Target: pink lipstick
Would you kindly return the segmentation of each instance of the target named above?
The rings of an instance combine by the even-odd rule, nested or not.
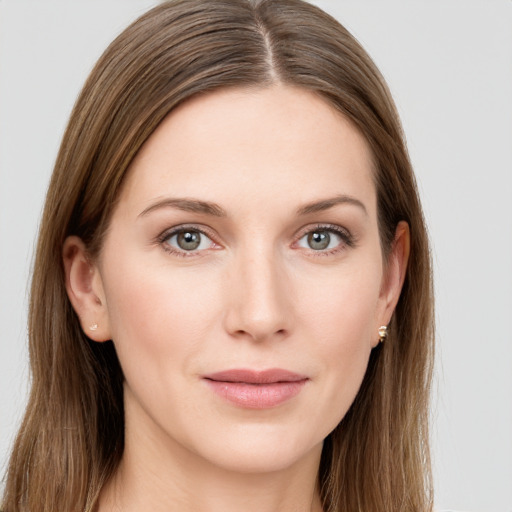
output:
[[[242,369],[234,369],[206,375],[202,377],[213,391],[230,402],[242,408],[257,409],[263,409],[275,407],[298,395],[309,378],[303,375],[281,369],[272,369],[261,371]]]

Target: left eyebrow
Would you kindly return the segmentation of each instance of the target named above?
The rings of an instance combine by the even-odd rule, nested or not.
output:
[[[325,199],[306,204],[297,210],[297,214],[301,216],[313,213],[315,213],[327,210],[337,205],[342,204],[346,204],[353,205],[358,207],[368,216],[367,210],[364,204],[359,200],[351,196],[345,195],[339,195],[332,198]]]

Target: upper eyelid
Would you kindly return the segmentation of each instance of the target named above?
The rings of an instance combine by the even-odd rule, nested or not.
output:
[[[309,224],[301,228],[297,232],[296,237],[301,238],[305,235],[313,231],[317,230],[332,231],[339,234],[352,238],[352,234],[351,231],[344,227],[339,225],[328,223],[317,223],[315,224]]]
[[[211,239],[215,238],[215,236],[210,229],[201,225],[193,224],[183,224],[176,226],[172,227],[165,230],[158,236],[158,239],[164,240],[180,232],[188,230],[193,231],[197,231]]]
[[[166,229],[161,232],[160,236],[168,236],[171,234],[189,229],[198,231],[208,236],[217,237],[216,233],[210,228],[200,224],[188,223],[184,223]],[[337,232],[345,233],[347,235],[351,235],[351,231],[340,225],[328,223],[314,223],[312,224],[308,224],[296,230],[295,237],[303,235],[316,229],[331,230]]]

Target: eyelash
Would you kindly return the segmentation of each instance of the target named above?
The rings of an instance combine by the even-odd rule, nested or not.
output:
[[[341,241],[339,245],[333,248],[326,250],[321,250],[307,249],[309,253],[316,257],[323,257],[333,255],[345,250],[348,248],[353,248],[356,244],[356,239],[347,229],[337,225],[331,224],[317,224],[312,227],[309,226],[302,231],[294,244],[296,244],[303,238],[309,234],[317,232],[324,232],[333,233],[340,237]]]
[[[341,241],[338,246],[327,250],[315,250],[311,248],[307,249],[310,254],[316,257],[323,257],[335,254],[348,248],[353,248],[356,244],[355,237],[346,229],[336,225],[330,224],[318,224],[311,227],[310,226],[301,231],[293,245],[295,245],[306,236],[315,232],[324,232],[333,233],[340,237]],[[193,250],[189,251],[176,249],[168,244],[168,240],[178,234],[188,231],[197,232],[211,240],[212,244],[217,245],[212,234],[207,230],[196,225],[180,225],[165,231],[157,237],[157,243],[162,246],[163,250],[175,256],[182,257],[195,257],[202,256],[206,249],[198,251]]]
[[[191,251],[179,250],[169,245],[168,240],[175,235],[188,231],[197,232],[205,236],[212,241],[212,243],[217,245],[213,239],[214,238],[211,233],[204,229],[195,225],[180,225],[165,231],[160,235],[158,236],[157,241],[167,253],[180,257],[195,257],[202,256],[202,251]]]

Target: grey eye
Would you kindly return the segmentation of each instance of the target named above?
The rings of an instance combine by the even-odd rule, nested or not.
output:
[[[188,229],[185,229],[178,231],[168,237],[166,243],[177,250],[189,252],[206,249],[212,246],[212,242],[208,236],[198,230]]]
[[[177,243],[180,248],[187,251],[194,250],[198,248],[201,242],[201,233],[194,231],[187,231],[185,232],[181,232],[177,234]]]
[[[301,247],[316,251],[321,251],[329,249],[333,249],[339,246],[344,242],[343,237],[332,229],[317,229],[309,232],[304,235],[299,239],[298,244]]]
[[[311,249],[318,250],[324,250],[329,246],[331,239],[330,233],[326,231],[317,231],[307,234],[307,240],[308,245]]]

